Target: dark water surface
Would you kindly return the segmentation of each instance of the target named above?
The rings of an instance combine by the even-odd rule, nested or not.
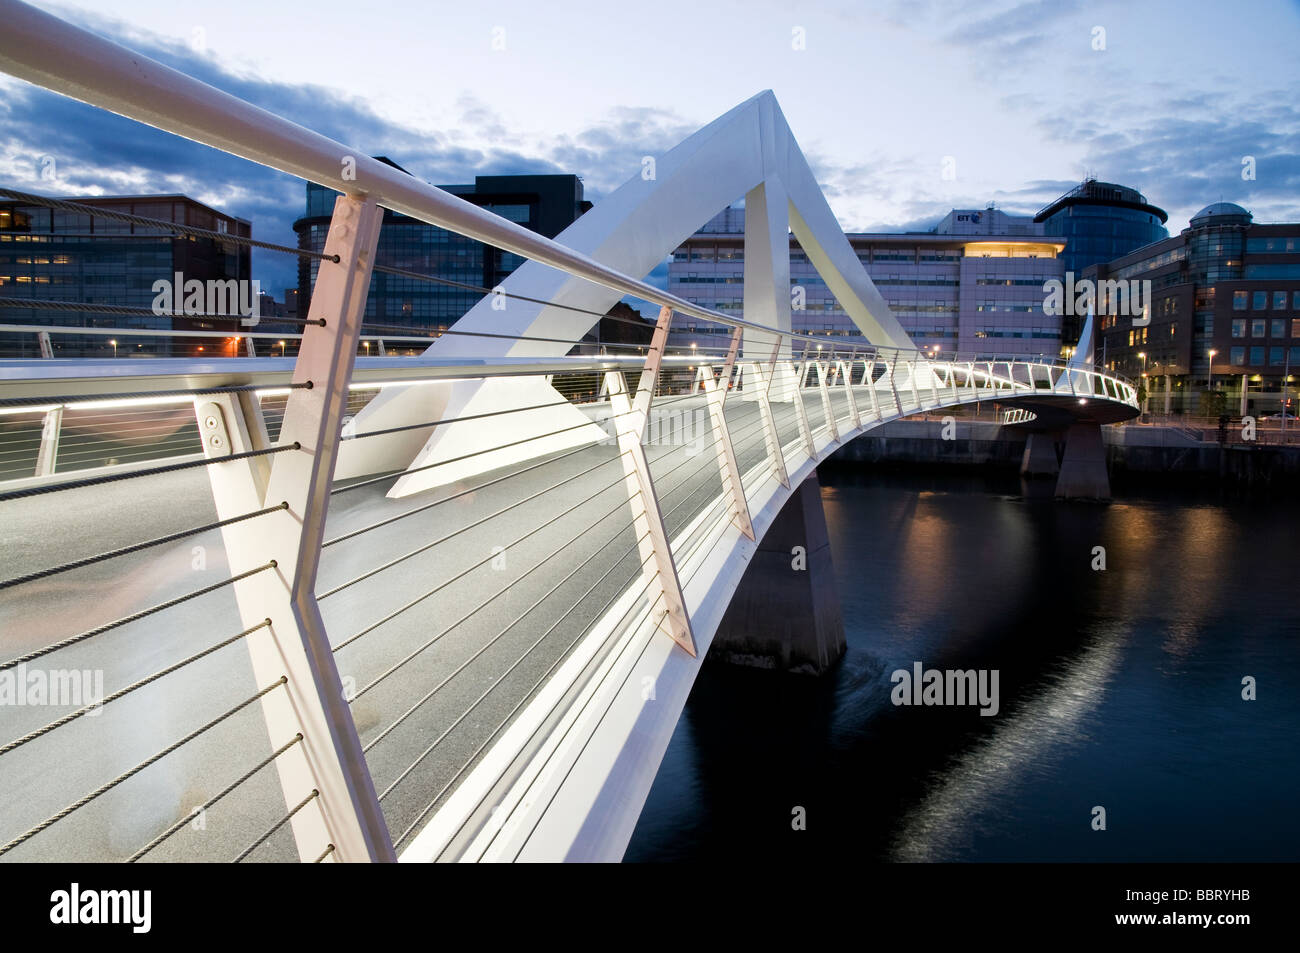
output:
[[[1252,499],[1161,487],[1119,488],[1110,504],[1065,503],[1024,497],[1019,479],[958,474],[889,475],[859,468],[822,470],[823,493],[849,649],[836,670],[819,679],[706,664],[684,711],[625,858],[632,861],[837,857],[877,860],[1081,860],[1241,861],[1300,860],[1300,495]],[[983,718],[975,707],[897,707],[890,702],[890,673],[920,661],[929,669],[998,669],[1001,711]],[[1257,701],[1242,700],[1242,677],[1257,679]],[[1092,830],[1093,807],[1106,809],[1106,831]],[[791,830],[794,808],[806,810],[806,831]],[[1092,570],[1095,546],[1105,547],[1106,571]]]

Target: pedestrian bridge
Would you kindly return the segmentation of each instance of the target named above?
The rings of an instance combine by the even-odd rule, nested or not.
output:
[[[1073,434],[1138,414],[1134,386],[1089,364],[988,354],[939,356],[914,347],[852,253],[769,92],[747,101],[658,159],[655,180],[636,176],[553,241],[21,3],[1,0],[0,70],[340,191],[307,315],[292,335],[228,323],[247,356],[104,360],[13,359],[0,362],[0,484],[5,546],[0,582],[0,860],[608,860],[621,858],[693,681],[762,542],[823,459],[852,438],[908,414],[994,402],[1028,426],[1045,419]],[[366,311],[374,254],[385,206],[529,259],[445,334],[376,324]],[[744,318],[699,307],[640,279],[722,206],[746,198]],[[791,332],[787,235],[791,230],[863,334],[856,342]],[[8,335],[186,337],[108,307],[112,326],[22,323],[35,304],[0,298]],[[628,295],[659,308],[638,343],[601,345],[582,341],[613,303]],[[717,329],[718,348],[674,348],[670,332],[682,318]],[[40,306],[84,318],[98,306],[49,298]],[[25,197],[75,214],[59,199]]]

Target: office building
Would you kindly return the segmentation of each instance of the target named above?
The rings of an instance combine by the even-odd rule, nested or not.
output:
[[[521,257],[390,210],[385,210],[376,256],[376,265],[400,268],[478,288],[494,288],[524,261]],[[473,185],[445,185],[440,188],[552,239],[592,206],[584,199],[582,179],[574,175],[477,176]],[[483,297],[483,292],[375,271],[372,277],[364,321],[376,325],[445,330]],[[337,192],[309,182],[306,188],[306,215],[294,223],[300,248],[322,251]],[[307,314],[318,261],[304,258],[299,266],[298,314]],[[391,159],[380,156],[379,160],[406,172]]]
[[[1089,178],[1038,212],[1033,219],[1049,234],[1062,237],[1067,243],[1062,257],[1064,271],[1080,278],[1087,267],[1114,260],[1135,250],[1168,237],[1166,212],[1148,202],[1139,191],[1124,186]],[[1062,334],[1065,341],[1077,341],[1082,328],[1081,315],[1066,314],[1062,318]]]
[[[130,224],[89,214],[76,213],[15,201],[0,202],[0,296],[151,309],[158,295],[153,284],[160,279],[173,283],[178,272],[188,281],[245,282],[250,278],[249,246],[230,241],[180,235],[164,226]],[[54,357],[150,357],[192,355],[223,348],[233,351],[232,335],[238,331],[238,321],[170,314],[142,315],[63,311],[37,307],[3,309],[0,320],[8,324],[172,330],[212,330],[212,338],[178,338],[145,336],[113,337],[53,333],[48,337]],[[177,223],[240,237],[250,237],[250,223],[181,195],[68,198],[81,205]],[[0,353],[8,357],[41,357],[36,333],[0,333]]]
[[[1151,412],[1193,413],[1270,414],[1278,412],[1285,384],[1290,391],[1300,362],[1300,223],[1255,224],[1249,211],[1233,203],[1217,202],[1199,211],[1180,234],[1085,271],[1085,277],[1099,281],[1151,281],[1151,298],[1144,315],[1102,315],[1099,321],[1095,355],[1106,367],[1145,381]]]
[[[846,236],[882,296],[918,347],[948,353],[1055,357],[1061,350],[1060,316],[1044,313],[1044,282],[1064,276],[1061,255],[1067,244],[1028,217],[1014,216],[990,208],[952,211],[931,232],[851,233]],[[668,291],[704,306],[742,317],[744,259],[744,209],[731,207],[716,216],[675,251],[669,267]],[[822,281],[792,235],[790,242],[793,330],[828,337],[827,348],[840,343],[864,343],[862,335]],[[721,346],[727,328],[681,318],[673,344],[704,348]]]

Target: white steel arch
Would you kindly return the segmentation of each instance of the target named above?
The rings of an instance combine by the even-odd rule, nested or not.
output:
[[[742,197],[747,200],[745,310],[749,322],[790,331],[788,230],[792,230],[815,268],[870,344],[913,351],[914,346],[869,277],[841,229],[791,131],[771,90],[762,91],[699,130],[624,184],[559,235],[556,241],[624,274],[644,276],[716,213]],[[429,357],[560,356],[585,334],[622,295],[617,291],[529,260],[504,282],[506,292],[548,303],[486,297],[456,323],[457,335],[441,338],[425,352]],[[516,434],[559,434],[484,456],[480,451],[504,443],[492,427],[456,425],[403,432],[367,445],[365,455],[344,451],[338,464],[341,477],[406,467],[416,471],[399,481],[390,495],[403,496],[523,459],[597,440],[601,434],[584,426],[580,412],[562,405],[516,414],[509,424]],[[540,378],[448,384],[437,394],[401,389],[382,394],[359,416],[357,427],[386,429],[431,419],[430,410],[447,417],[479,416],[507,408],[555,403],[556,393]],[[749,331],[744,342],[747,355],[769,355],[776,338]],[[511,338],[464,336],[477,331]],[[474,454],[471,460],[438,466]]]

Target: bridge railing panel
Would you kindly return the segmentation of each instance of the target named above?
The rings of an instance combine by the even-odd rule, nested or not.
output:
[[[308,316],[280,319],[290,330],[245,325],[248,315],[202,310],[221,332],[184,331],[149,309],[0,296],[11,317],[2,343],[24,354],[0,400],[0,481],[0,507],[7,530],[0,604],[6,618],[0,690],[42,703],[0,710],[0,788],[13,795],[0,815],[0,858],[391,860],[451,811],[439,857],[494,827],[492,795],[536,766],[529,760],[610,645],[642,625],[696,651],[685,591],[722,537],[754,539],[751,509],[783,498],[791,479],[864,424],[949,405],[960,384],[932,349],[828,346],[827,338],[779,330],[682,299],[362,156],[359,179],[338,180],[338,161],[348,150],[58,21],[13,3],[0,55],[38,81],[71,83],[101,104],[226,148],[257,128],[249,155],[343,190],[323,252],[286,248],[135,216],[98,212],[232,248],[241,243],[299,256],[316,274]],[[382,205],[563,272],[565,276],[660,308],[654,325],[548,300],[446,280],[430,262],[404,269],[374,261]],[[586,313],[584,329],[618,321],[638,326],[627,341],[548,336],[529,318],[509,333],[482,326],[388,325],[364,318],[371,271],[458,287],[481,301]],[[1011,399],[1051,388],[1060,363],[978,355],[987,362],[983,399]],[[730,346],[671,348],[673,313],[731,330]],[[119,365],[74,371],[59,391],[59,345]],[[30,57],[51,36],[97,57]],[[1132,404],[1132,386],[1103,375],[1097,394]],[[777,344],[770,354],[737,353],[742,331]],[[76,70],[93,59],[114,83],[79,83]],[[115,315],[120,327],[76,327],[88,315]],[[83,215],[60,199],[18,197]]]

